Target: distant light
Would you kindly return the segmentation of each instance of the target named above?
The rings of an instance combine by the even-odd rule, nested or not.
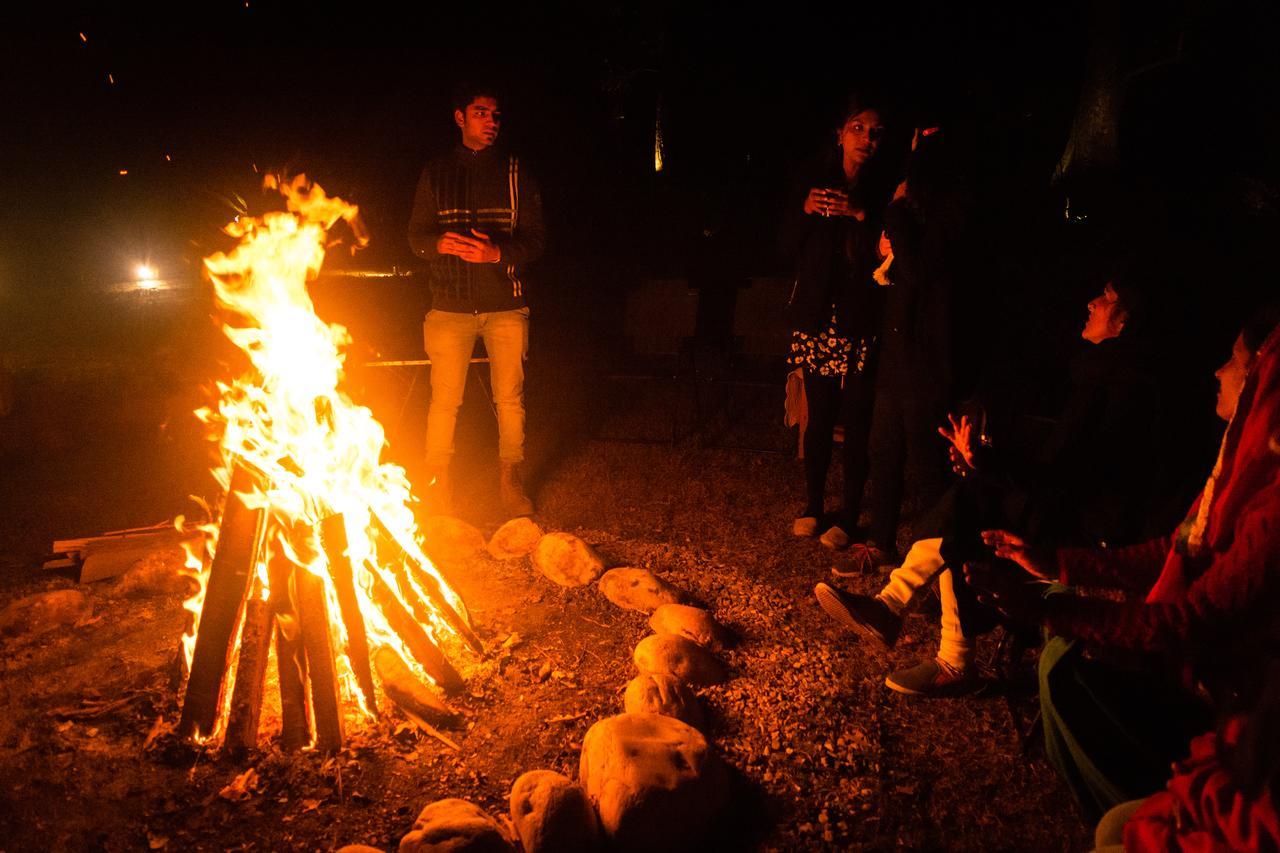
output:
[[[86,33],[80,32],[79,35],[80,38],[83,43],[87,43],[87,38],[85,34]]]
[[[114,85],[115,81],[113,75],[109,73],[107,76],[108,76],[108,80],[109,84]]]
[[[166,162],[171,162],[172,160],[171,156],[167,154],[166,153],[165,158]]]
[[[126,169],[122,169],[120,170],[119,170],[118,174],[122,176],[128,175],[129,171]]]
[[[134,287],[139,290],[151,290],[161,287],[163,283],[158,276],[158,271],[151,265],[147,263],[137,265],[134,271],[135,276]]]

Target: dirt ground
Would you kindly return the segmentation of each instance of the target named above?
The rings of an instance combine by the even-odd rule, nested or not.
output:
[[[776,392],[703,392],[708,428],[674,443],[636,444],[608,439],[643,433],[662,436],[667,412],[690,415],[683,388],[611,391],[586,343],[566,338],[530,363],[530,474],[544,528],[575,533],[596,546],[609,565],[647,567],[697,597],[740,636],[724,657],[733,678],[700,693],[711,714],[710,738],[734,771],[733,808],[714,833],[715,849],[1087,849],[1089,835],[1066,791],[1035,748],[1024,752],[1021,735],[1036,707],[1027,685],[991,683],[978,697],[921,701],[884,688],[887,671],[933,653],[937,612],[926,605],[889,656],[866,648],[831,624],[811,597],[813,583],[830,578],[833,554],[789,535],[790,518],[801,503],[800,468],[793,455],[708,446],[749,441],[786,449]],[[489,655],[457,654],[468,692],[454,702],[468,722],[449,734],[457,750],[417,730],[390,708],[381,721],[349,730],[349,746],[336,756],[280,753],[268,718],[259,751],[243,757],[179,749],[165,732],[180,709],[173,661],[185,619],[180,594],[126,595],[111,581],[85,586],[93,611],[72,627],[0,640],[0,850],[329,850],[351,842],[393,850],[423,805],[442,797],[463,797],[501,815],[512,781],[526,770],[548,768],[575,776],[582,737],[593,722],[620,711],[635,644],[648,633],[644,615],[618,610],[591,587],[563,591],[522,560],[504,563],[484,557],[442,568],[467,602]],[[0,607],[33,592],[78,586],[71,578],[38,568],[50,540],[154,522],[191,509],[187,494],[208,494],[208,454],[190,411],[201,402],[201,384],[219,373],[215,330],[198,312],[139,320],[155,330],[146,347],[122,354],[112,346],[60,349],[19,365],[15,406],[0,422],[3,498],[0,507]],[[478,386],[468,390],[455,473],[461,515],[489,534],[497,527],[492,419]],[[391,451],[411,466],[422,435],[424,383],[406,374],[357,376],[359,388],[391,433]],[[847,581],[849,589],[872,592],[883,580],[870,574]],[[999,635],[983,639],[980,658],[988,660]]]

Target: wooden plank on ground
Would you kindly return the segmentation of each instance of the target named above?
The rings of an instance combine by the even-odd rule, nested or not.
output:
[[[90,540],[81,553],[82,566],[79,578],[80,583],[89,583],[121,575],[128,571],[135,563],[155,553],[179,547],[184,540],[198,538],[200,533],[184,533],[172,528],[136,536]]]

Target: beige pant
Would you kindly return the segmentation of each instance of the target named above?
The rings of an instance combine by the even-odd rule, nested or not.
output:
[[[941,632],[938,658],[957,669],[964,669],[972,663],[974,651],[972,643],[961,631],[958,604],[954,593],[952,572],[947,569],[940,552],[943,540],[939,538],[917,540],[911,547],[901,565],[892,571],[888,584],[877,595],[893,612],[901,616],[908,610],[918,592],[937,575],[941,602]]]

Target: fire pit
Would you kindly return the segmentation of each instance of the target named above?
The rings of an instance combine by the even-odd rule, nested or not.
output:
[[[343,746],[345,719],[378,716],[378,682],[384,694],[423,726],[450,721],[454,713],[426,685],[452,694],[464,685],[449,656],[465,650],[482,653],[465,606],[420,548],[405,470],[381,459],[386,436],[370,410],[351,401],[340,389],[348,331],[316,316],[306,287],[323,263],[331,227],[346,220],[359,244],[367,242],[355,205],[330,197],[300,174],[290,182],[269,177],[264,186],[280,193],[288,209],[254,217],[239,217],[224,230],[239,241],[231,251],[206,258],[205,267],[225,317],[224,332],[246,355],[252,367],[232,383],[218,383],[218,405],[198,412],[220,450],[221,466],[214,472],[225,491],[221,510],[188,553],[188,567],[200,584],[187,606],[194,618],[184,644],[188,675],[178,732],[192,741],[247,748],[257,745],[263,696],[272,671],[279,689],[282,746],[333,751]]]

